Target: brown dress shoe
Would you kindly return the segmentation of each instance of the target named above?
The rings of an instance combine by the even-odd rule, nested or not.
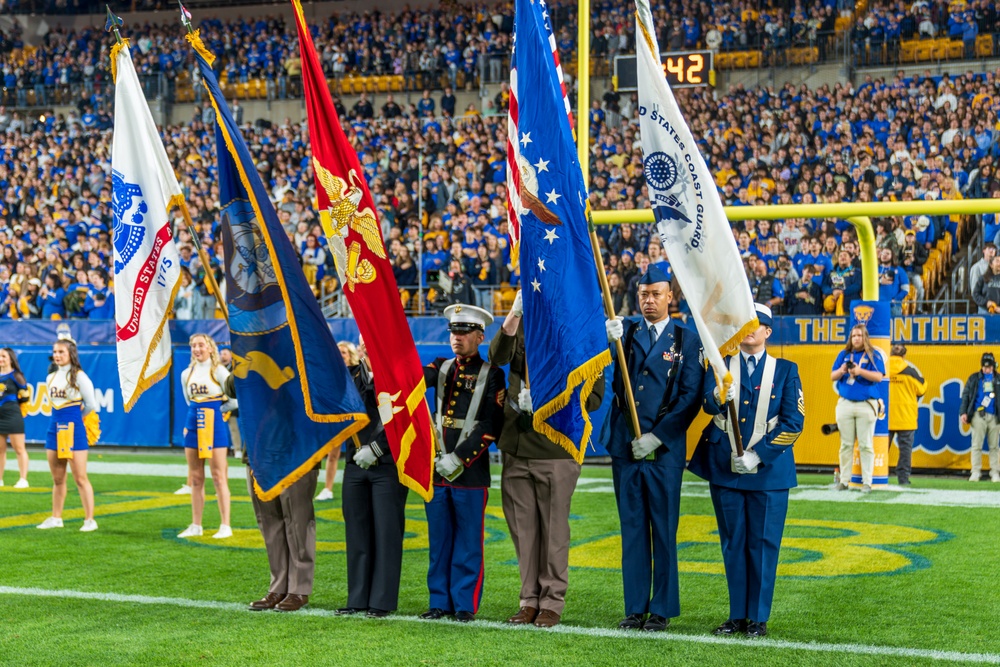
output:
[[[560,615],[551,610],[542,609],[534,621],[534,626],[541,628],[549,628],[553,627],[559,623],[561,619]]]
[[[286,596],[286,594],[280,593],[269,593],[265,597],[253,602],[249,606],[249,610],[256,611],[270,610],[275,608]]]
[[[516,625],[525,624],[529,624],[535,621],[538,612],[537,608],[526,606],[520,608],[519,612],[513,616],[507,619],[507,623]]]
[[[274,608],[278,611],[285,612],[293,612],[298,610],[305,606],[308,602],[308,595],[287,594]]]

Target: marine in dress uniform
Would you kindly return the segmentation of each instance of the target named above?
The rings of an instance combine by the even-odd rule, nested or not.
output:
[[[363,358],[360,364],[347,367],[363,400],[370,423],[366,428],[347,441],[344,474],[342,484],[342,505],[346,539],[348,596],[347,606],[336,611],[337,616],[366,612],[371,619],[384,617],[397,608],[402,563],[406,499],[409,490],[400,483],[397,470],[379,411],[373,377]]]
[[[613,479],[621,526],[624,595],[626,617],[618,626],[623,629],[664,630],[672,617],[679,616],[679,603],[676,537],[678,526],[681,483],[686,457],[686,432],[698,412],[702,401],[704,377],[703,356],[697,332],[671,319],[667,311],[673,295],[666,275],[657,267],[651,266],[638,284],[638,300],[643,317],[607,321],[609,341],[622,336],[641,432],[633,435],[620,367],[616,366],[613,386],[615,395],[610,416],[610,437],[607,447],[612,459]]]
[[[478,610],[482,594],[484,577],[484,557],[483,548],[485,511],[490,483],[489,448],[500,436],[504,418],[505,380],[503,371],[483,360],[477,348],[484,341],[484,328],[494,320],[486,310],[468,305],[448,306],[444,314],[449,318],[450,344],[456,356],[448,359],[438,358],[424,369],[427,387],[435,387],[440,454],[436,464],[433,499],[426,505],[430,559],[428,577],[430,609],[420,616],[426,619],[438,619],[451,614],[460,622],[471,622]]]
[[[249,604],[250,611],[276,610],[283,612],[294,612],[306,605],[313,588],[316,554],[316,526],[313,502],[321,461],[313,468],[271,501],[263,501],[255,494],[253,470],[248,465],[247,486],[256,519],[264,541],[271,575],[269,590],[266,596]],[[225,380],[223,388],[226,395],[238,399],[235,384],[235,375],[231,374]]]
[[[771,611],[781,539],[788,506],[789,489],[796,486],[796,472],[792,446],[801,433],[804,421],[803,393],[796,363],[767,355],[764,345],[771,332],[772,313],[765,305],[755,304],[761,327],[742,340],[740,353],[726,360],[735,381],[727,396],[720,397],[714,372],[707,374],[703,407],[714,418],[704,431],[690,462],[690,470],[710,483],[711,495],[716,514],[730,600],[729,619],[714,630],[717,635],[747,634],[752,637],[765,636]],[[737,458],[728,413],[728,403],[736,400],[739,428],[745,453]]]
[[[522,320],[521,295],[519,291],[510,312],[490,344],[489,359],[497,366],[509,364],[509,382],[504,414],[504,424],[498,445],[503,457],[501,488],[504,513],[516,551],[521,579],[519,612],[506,620],[513,624],[533,624],[539,627],[551,627],[559,623],[563,612],[568,581],[568,562],[570,542],[569,516],[572,496],[580,475],[580,466],[567,451],[533,428],[530,390],[524,386],[525,364],[524,326]],[[587,402],[587,411],[595,411],[601,406],[605,385],[603,375],[595,383]]]

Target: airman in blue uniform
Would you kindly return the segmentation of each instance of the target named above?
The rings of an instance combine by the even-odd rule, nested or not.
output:
[[[623,581],[626,618],[618,626],[623,629],[658,631],[666,629],[670,618],[680,615],[676,537],[678,526],[681,483],[686,457],[686,432],[698,412],[702,401],[704,377],[703,357],[698,332],[671,319],[668,310],[673,295],[666,274],[653,265],[638,283],[638,301],[643,317],[607,320],[608,340],[623,338],[628,374],[635,398],[641,432],[632,433],[621,368],[616,367],[613,386],[615,394],[610,417],[610,437],[607,447],[612,459],[613,480],[621,524]]]
[[[726,360],[735,381],[726,396],[721,396],[714,373],[709,373],[705,383],[704,408],[714,418],[704,431],[690,462],[690,470],[710,483],[711,496],[716,514],[730,600],[729,619],[714,630],[717,635],[745,634],[754,638],[766,635],[772,604],[780,546],[788,505],[789,489],[796,486],[796,472],[792,446],[801,433],[804,421],[803,393],[796,363],[767,355],[765,344],[771,333],[772,318],[770,308],[756,303],[760,327],[742,340],[740,353]],[[736,401],[740,433],[745,453],[737,457],[729,416],[728,401]]]

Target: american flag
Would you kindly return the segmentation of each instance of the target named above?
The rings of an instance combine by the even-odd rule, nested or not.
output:
[[[516,62],[513,56],[516,49],[516,33],[515,31],[512,50],[507,132],[507,151],[508,229],[511,241],[511,255],[516,265],[518,261],[521,235],[520,230],[521,225],[520,216],[524,209],[521,197],[522,178],[521,174],[518,136],[518,86]],[[541,15],[543,19],[559,84],[561,88],[562,98],[571,129],[575,126],[562,69],[559,58],[556,41],[552,30],[544,0],[537,0],[542,9]]]
[[[512,187],[511,237],[518,247],[524,310],[524,331],[526,363],[531,372],[533,428],[581,461],[593,429],[585,402],[604,367],[610,363],[599,284],[590,242],[586,207],[587,193],[573,137],[572,118],[546,6],[542,0],[516,0],[514,49],[512,63],[508,156]],[[518,98],[519,86],[526,94]]]

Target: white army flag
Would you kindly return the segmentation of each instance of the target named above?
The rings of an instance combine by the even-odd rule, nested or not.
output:
[[[741,259],[712,176],[681,113],[664,75],[648,0],[636,0],[638,95],[645,178],[658,232],[674,273],[692,312],[709,361],[721,380],[728,375],[722,358],[735,352],[745,335],[759,326],[752,297]]]
[[[115,310],[118,369],[125,410],[130,410],[143,392],[167,374],[171,361],[171,344],[168,323],[175,295],[180,284],[180,263],[171,228],[170,211],[177,206],[188,216],[181,189],[168,159],[145,99],[125,40],[112,49],[111,57],[116,89],[112,161],[112,185]]]

